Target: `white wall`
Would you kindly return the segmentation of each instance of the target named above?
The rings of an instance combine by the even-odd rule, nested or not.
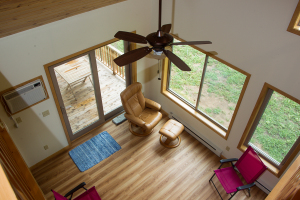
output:
[[[44,159],[68,145],[47,79],[43,65],[58,59],[101,43],[111,39],[118,30],[131,31],[135,30],[140,34],[145,34],[149,32],[151,2],[144,0],[130,0],[116,4],[78,15],[62,20],[29,30],[6,37],[0,39],[0,91],[16,85],[33,78],[42,75],[46,83],[46,87],[51,98],[15,115],[15,117],[21,117],[22,121],[19,128],[15,128],[12,121],[7,116],[2,106],[0,106],[0,117],[7,125],[10,131],[10,134],[17,146],[29,167]],[[50,115],[46,117],[42,117],[41,113],[46,110],[50,110]],[[49,146],[49,150],[44,150],[45,145]],[[143,68],[142,67],[138,69],[139,75]],[[137,80],[144,82],[142,77]],[[143,60],[138,64],[143,66]]]
[[[207,51],[218,51],[219,57],[251,74],[250,80],[228,140],[225,140],[188,114],[160,93],[160,83],[157,79],[157,61],[145,58],[138,61],[138,81],[143,82],[145,95],[161,103],[164,110],[174,113],[184,119],[207,138],[223,149],[225,157],[239,157],[242,153],[236,148],[250,116],[264,83],[267,82],[276,87],[299,99],[300,95],[298,88],[300,81],[298,77],[300,69],[297,63],[300,51],[299,47],[300,37],[286,31],[298,0],[269,0],[263,1],[217,0],[213,1],[207,0],[176,0],[174,33],[178,33],[180,37],[186,40],[210,40],[214,44],[198,46]],[[2,107],[0,105],[0,117],[9,127],[11,136],[20,150],[27,164],[31,166],[56,152],[67,145],[67,143],[44,70],[43,65],[50,62],[92,46],[111,39],[118,30],[130,31],[135,30],[140,34],[145,36],[149,33],[157,30],[158,0],[127,0],[127,1],[82,14],[0,39],[0,91],[40,75],[44,77],[47,89],[50,95],[50,99],[39,104],[16,115],[21,117],[23,121],[18,129],[14,128],[12,122],[6,115]],[[163,24],[171,22],[172,0],[163,0]],[[260,182],[271,190],[279,179],[267,172],[260,178]],[[46,110],[50,110],[50,116],[43,118],[40,113]],[[46,144],[50,147],[46,152],[42,147]],[[230,152],[225,151],[226,146],[230,146]]]
[[[264,83],[266,82],[295,97],[300,99],[299,85],[300,81],[299,77],[300,71],[299,61],[300,49],[300,36],[291,33],[286,31],[297,4],[299,0],[290,0],[286,1],[278,0],[269,0],[265,1],[257,0],[250,1],[230,0],[217,0],[213,1],[209,0],[191,0],[187,1],[181,0],[176,0],[175,11],[175,25],[174,33],[178,33],[180,37],[188,41],[199,40],[208,40],[212,41],[213,45],[199,45],[199,47],[207,51],[214,51],[218,52],[218,57],[251,74],[251,78],[235,120],[230,134],[228,140],[225,140],[201,123],[160,93],[160,82],[155,78],[151,79],[146,90],[149,97],[161,103],[164,110],[168,112],[172,112],[186,121],[207,138],[223,149],[223,155],[228,158],[233,157],[238,157],[243,153],[237,149],[238,144],[255,105]],[[258,180],[270,190],[275,186],[279,179],[267,171]],[[172,0],[163,0],[163,11],[168,13],[169,15],[163,17],[167,18],[163,24],[171,22],[171,12]],[[157,66],[153,66],[151,75],[156,73]],[[226,146],[230,146],[230,151],[225,150]],[[152,23],[156,26],[156,20]],[[155,1],[156,7],[159,5]]]

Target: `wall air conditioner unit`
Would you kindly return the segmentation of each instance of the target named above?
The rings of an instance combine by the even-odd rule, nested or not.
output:
[[[10,110],[11,114],[13,114],[30,106],[44,99],[47,97],[41,80],[39,79],[38,79],[34,81],[18,88],[12,91],[6,93],[2,96]]]

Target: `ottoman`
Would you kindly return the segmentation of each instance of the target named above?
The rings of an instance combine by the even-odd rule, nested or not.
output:
[[[160,130],[159,133],[161,134],[160,139],[160,143],[164,146],[168,148],[174,148],[180,145],[181,139],[179,135],[181,134],[184,129],[184,126],[180,123],[172,119],[169,119]],[[174,143],[173,141],[175,140],[178,139],[178,142],[175,144],[170,144],[171,142]],[[167,139],[163,143],[162,138],[164,135]]]

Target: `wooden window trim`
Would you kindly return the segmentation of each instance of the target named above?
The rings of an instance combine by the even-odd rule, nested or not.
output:
[[[167,90],[168,82],[169,65],[169,61],[166,57],[163,62],[162,76],[161,93],[172,101],[195,118],[204,124],[224,139],[227,140],[240,105],[246,89],[251,76],[250,74],[221,59],[211,53],[207,52],[197,46],[191,45],[190,46],[199,51],[224,64],[245,75],[246,77],[245,81],[238,100],[233,114],[229,125],[227,130],[225,131],[215,124],[209,120],[203,115],[194,109],[192,108],[180,99],[171,93]],[[184,42],[186,41],[174,35],[171,35],[176,39]]]
[[[246,127],[244,132],[237,147],[237,148],[243,152],[248,148],[244,144],[255,120],[257,116],[261,106],[267,94],[268,90],[269,89],[270,89],[279,93],[283,95],[300,104],[300,100],[297,99],[284,92],[273,86],[267,83],[265,83],[263,87],[259,97],[252,113]],[[272,163],[261,157],[262,160],[267,167],[268,167],[268,171],[269,171],[277,177],[280,177],[285,170],[293,160],[297,154],[300,150],[300,144],[297,145],[297,146],[280,169],[276,168]]]
[[[300,36],[300,0],[299,1],[293,15],[289,25],[287,29],[287,31],[298,35]]]

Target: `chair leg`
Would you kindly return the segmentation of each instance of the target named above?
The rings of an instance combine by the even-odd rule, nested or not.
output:
[[[212,180],[215,175],[215,172],[214,174],[209,181],[210,183],[211,181],[213,185],[217,191],[221,199],[223,200],[223,199],[217,188]]]
[[[222,196],[221,195],[215,185],[213,181],[212,180],[215,175],[215,172],[214,175],[210,178],[209,182],[213,182],[212,183],[217,191],[221,199],[223,200]],[[231,193],[230,195],[231,197],[227,200],[229,200],[239,191],[237,191],[232,195]],[[249,187],[249,192],[250,192],[250,188]],[[250,193],[249,193],[249,194],[250,194]]]
[[[163,135],[161,135],[159,141],[160,139],[160,143],[165,147],[168,148],[175,148],[179,146],[181,142],[181,139],[179,135],[175,140],[177,140],[177,143],[173,145],[170,145],[170,142],[175,141],[170,139],[171,138],[167,138],[165,142],[162,141]]]
[[[77,99],[73,91],[73,89],[69,83],[69,85],[70,89],[76,101],[77,101]]]
[[[239,191],[236,191],[232,196],[230,193],[231,197],[227,200],[229,200]]]
[[[212,180],[215,175],[215,172],[209,181],[213,182],[212,181]]]
[[[133,125],[130,121],[129,123],[129,129],[132,134],[136,136],[144,137],[149,135],[153,132],[153,128],[151,131],[147,132],[146,133],[143,129],[142,132],[144,133],[140,134],[132,130],[132,125]]]

